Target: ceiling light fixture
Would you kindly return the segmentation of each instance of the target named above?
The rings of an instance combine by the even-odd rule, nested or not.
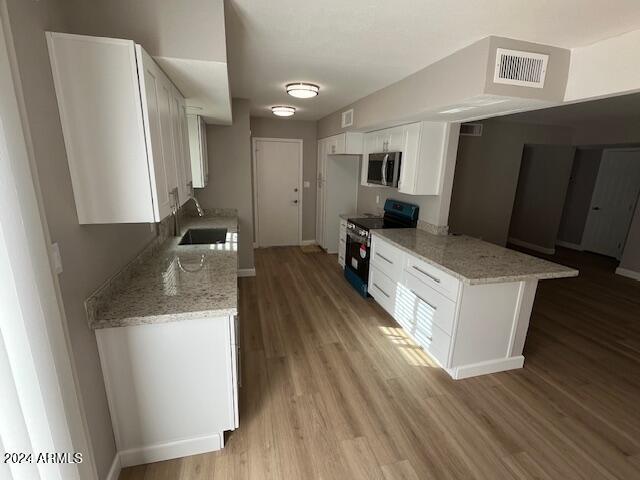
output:
[[[311,98],[317,96],[319,92],[319,86],[312,84],[300,82],[295,83],[291,83],[286,85],[286,90],[288,94],[294,97],[299,98]]]
[[[294,107],[288,106],[273,106],[272,108],[271,106],[272,113],[277,116],[284,117],[288,117],[294,115],[294,114],[296,110]]]

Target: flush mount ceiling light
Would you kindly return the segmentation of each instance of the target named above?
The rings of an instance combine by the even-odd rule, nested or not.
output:
[[[296,110],[294,107],[288,106],[273,106],[272,108],[271,106],[272,113],[277,116],[284,117],[288,117],[294,115],[294,114]]]
[[[319,92],[319,86],[312,84],[300,82],[296,83],[291,83],[286,85],[286,90],[288,94],[294,97],[299,98],[309,98],[317,96]]]

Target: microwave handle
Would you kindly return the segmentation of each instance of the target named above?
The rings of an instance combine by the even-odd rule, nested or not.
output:
[[[387,154],[386,153],[382,163],[382,184],[386,186],[387,184],[386,172],[387,170],[387,163],[389,155]]]

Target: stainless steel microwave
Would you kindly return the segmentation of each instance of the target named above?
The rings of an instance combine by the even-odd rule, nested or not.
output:
[[[371,184],[380,185],[390,187],[397,188],[400,177],[402,152],[386,152],[384,153],[372,153],[368,155],[368,165],[367,182]]]

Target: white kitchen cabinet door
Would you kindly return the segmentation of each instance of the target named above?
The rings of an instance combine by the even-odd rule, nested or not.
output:
[[[182,206],[192,195],[191,189],[192,185],[190,161],[188,153],[188,142],[186,136],[184,121],[185,117],[184,99],[177,89],[173,86],[172,91],[172,97],[171,112],[173,141],[176,163],[177,183],[179,199]]]
[[[167,160],[170,156],[170,152],[166,151],[164,146],[166,133],[161,126],[167,121],[161,121],[160,92],[162,85],[167,83],[162,79],[164,75],[152,58],[139,46],[136,46],[138,69],[141,75],[140,82],[140,87],[144,100],[142,104],[147,142],[147,155],[150,174],[150,178],[155,179],[151,184],[154,200],[154,206],[157,222],[170,214],[173,200],[171,196],[173,173],[169,171],[170,165]]]
[[[192,173],[193,187],[198,188],[205,188],[208,182],[208,163],[206,149],[206,127],[201,117],[197,115],[187,115],[188,124],[189,144],[191,164]]]
[[[47,32],[47,41],[79,224],[154,222],[158,220],[154,210],[154,201],[149,179],[149,169],[142,111],[142,101],[137,71],[135,45],[132,41]]]
[[[233,339],[234,317],[205,317],[176,322],[99,329],[95,331],[117,449],[124,467],[218,450],[224,446],[224,432],[238,427],[236,368],[239,360]]]
[[[384,151],[391,152],[397,152],[395,151],[406,152],[407,134],[407,129],[404,125],[399,127],[389,129],[385,136],[386,145]]]
[[[413,195],[441,195],[443,187],[445,166],[450,162],[455,162],[457,151],[460,125],[442,122],[420,122],[406,126],[407,137],[406,144],[406,152],[403,156],[399,189],[401,193]]]

